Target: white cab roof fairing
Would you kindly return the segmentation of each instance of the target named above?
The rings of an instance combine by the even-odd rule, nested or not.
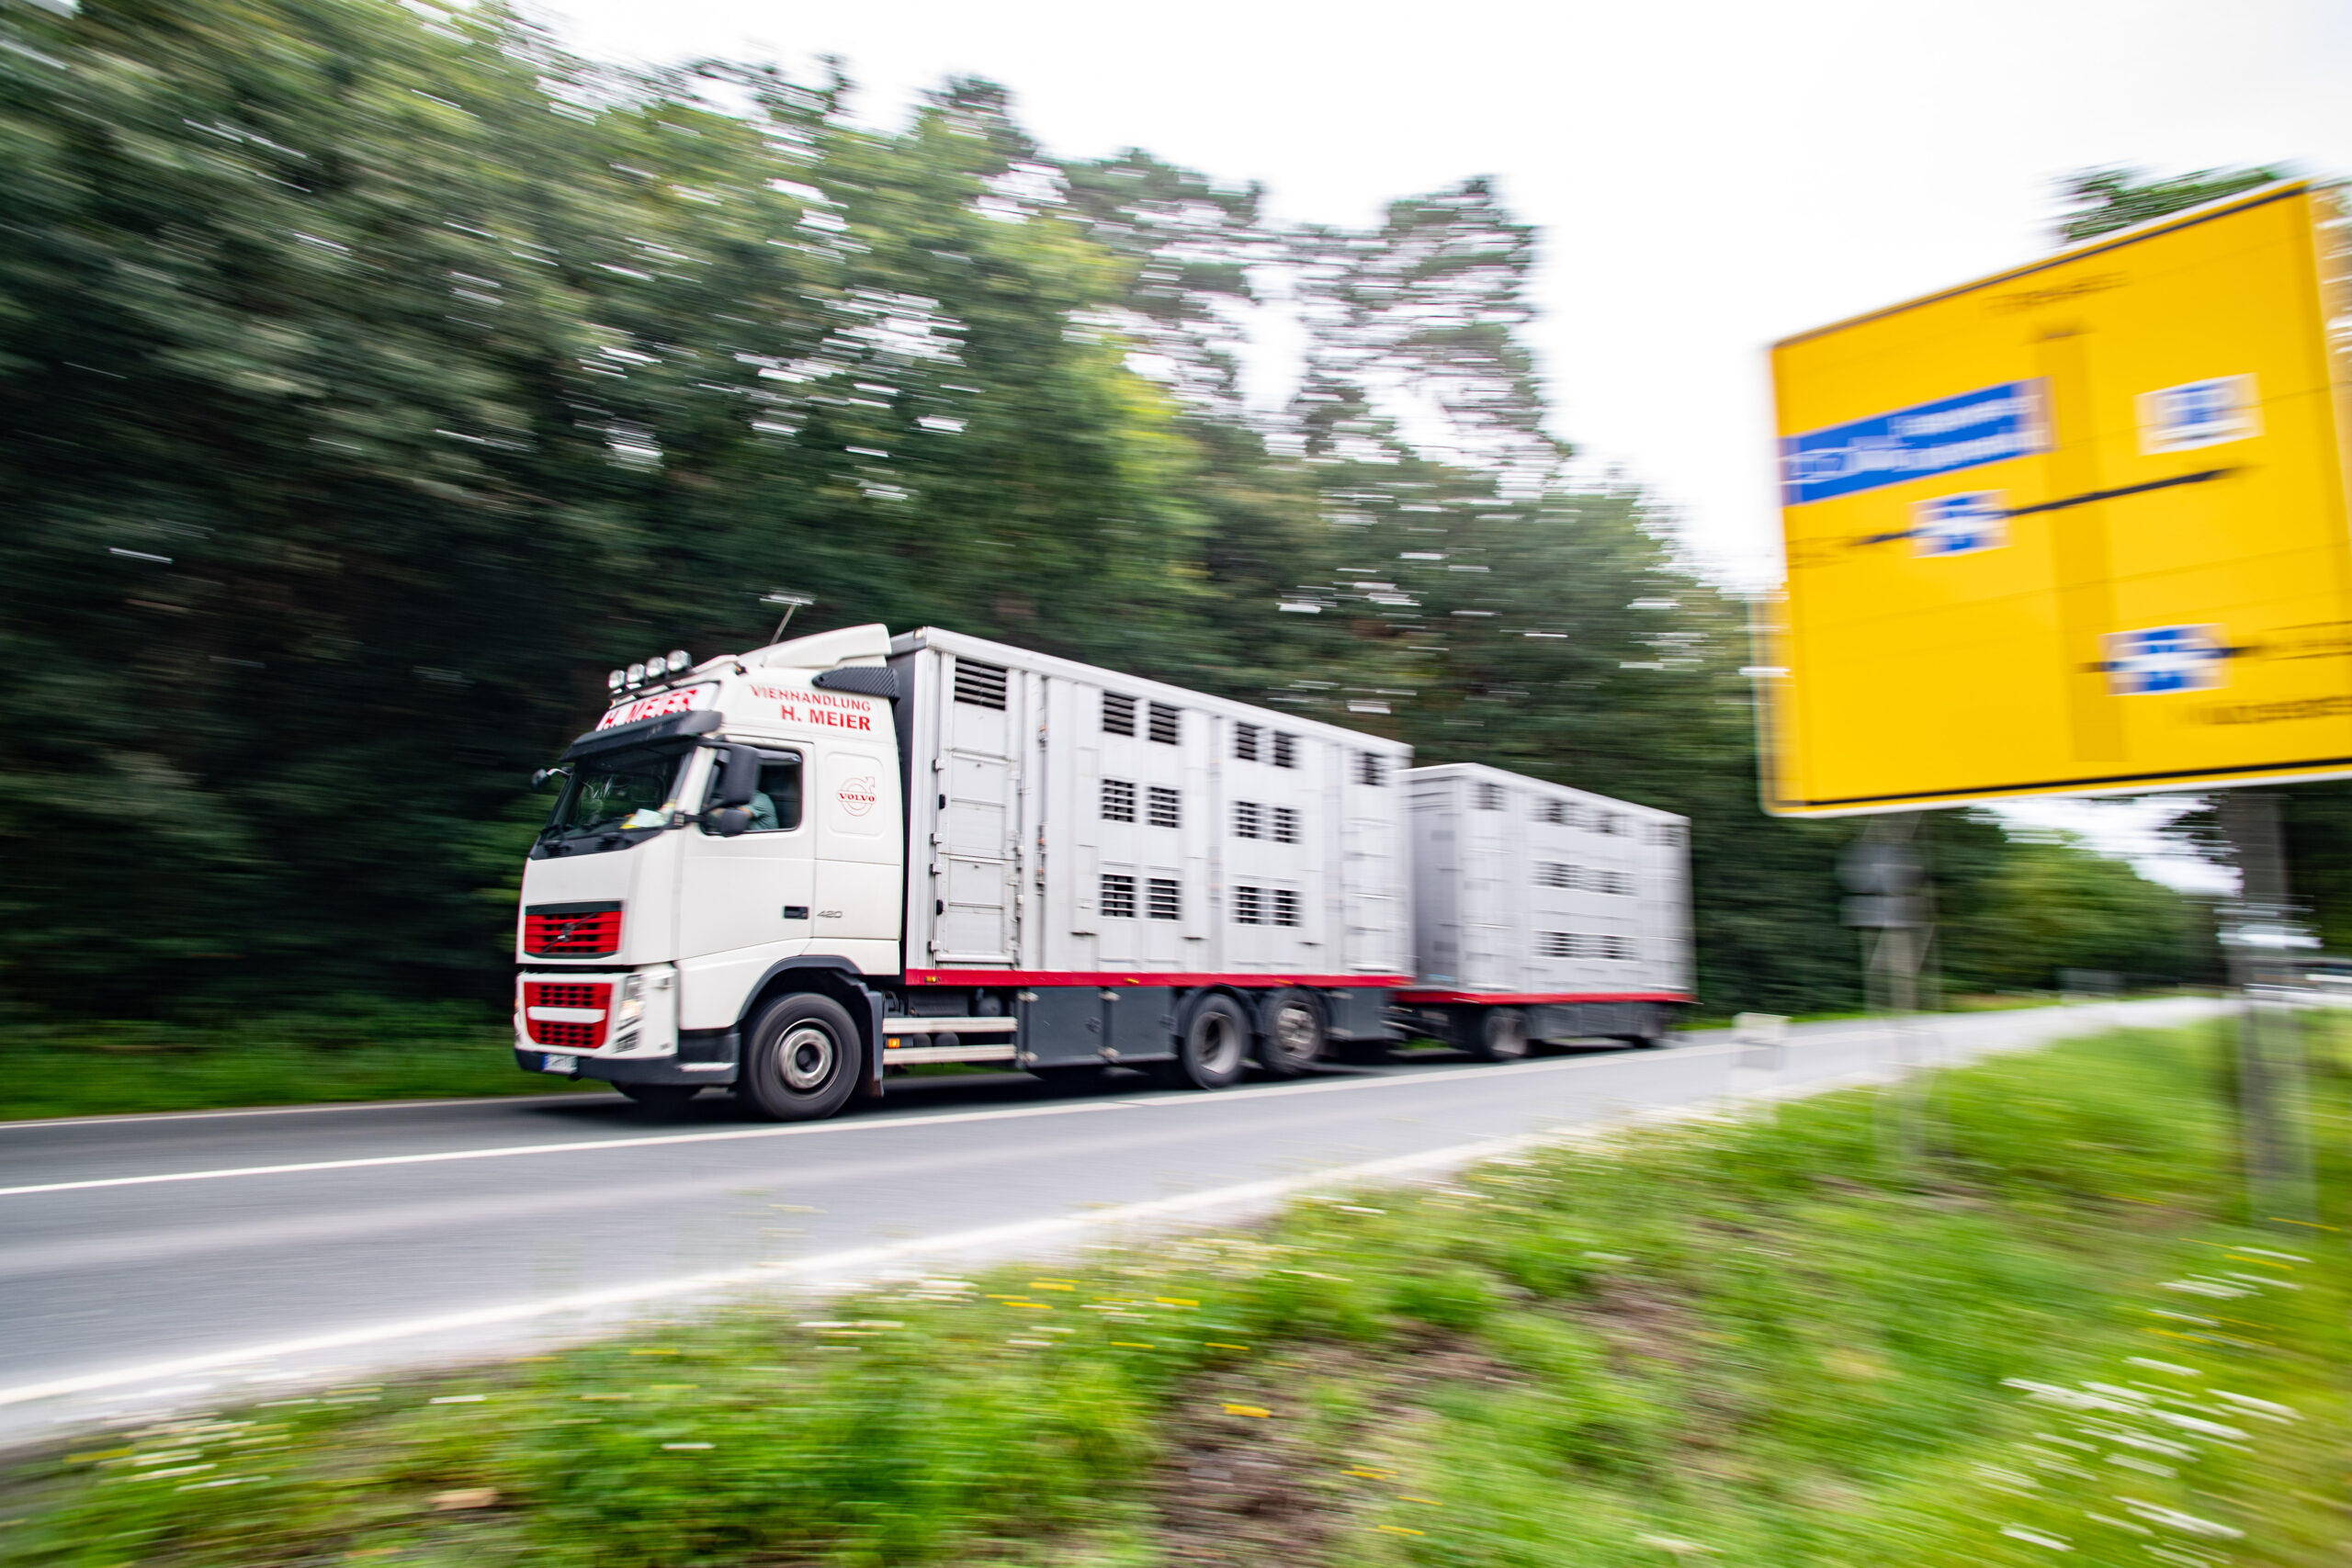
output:
[[[887,626],[876,622],[816,634],[758,649],[740,656],[740,662],[751,667],[825,670],[850,664],[880,666],[891,650],[891,637]]]

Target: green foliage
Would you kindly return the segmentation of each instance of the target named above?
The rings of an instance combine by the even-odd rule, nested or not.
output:
[[[2128,863],[2096,854],[2072,835],[2054,835],[2007,845],[1973,906],[1944,929],[1950,965],[1973,987],[2008,989],[2052,988],[2061,969],[2106,971],[2131,976],[2169,978],[2192,973],[2211,935],[2195,907],[2179,893],[2140,876]]]
[[[2006,1565],[2047,1561],[2038,1533],[2091,1563],[2142,1564],[2146,1544],[2197,1545],[2182,1517],[2244,1532],[2234,1561],[2317,1562],[2335,1529],[2330,1471],[2352,1420],[2341,1377],[2348,1281],[2338,1248],[2239,1228],[2230,1124],[2201,1030],[2124,1032],[1935,1077],[1925,1156],[1901,1153],[1875,1093],[1788,1103],[1763,1119],[1546,1151],[1472,1169],[1440,1188],[1305,1201],[1261,1232],[1191,1237],[1098,1256],[1062,1275],[916,1280],[798,1313],[752,1304],[561,1353],[395,1385],[334,1389],[99,1438],[19,1473],[0,1563],[263,1566],[328,1560],[639,1568],[739,1564],[1115,1563],[1181,1557],[1166,1533],[1221,1466],[1274,1464],[1286,1512],[1321,1520],[1319,1536],[1270,1539],[1247,1510],[1221,1521],[1249,1560],[1417,1564],[1639,1565],[1701,1551],[1730,1561]],[[2324,1223],[2343,1224],[2344,1154],[2323,1149]],[[2344,1113],[2341,1070],[2323,1075],[2324,1116]],[[2330,1064],[2346,1044],[2340,1024],[2313,1034]]]
[[[173,1021],[17,1023],[0,1048],[0,1079],[7,1085],[0,1119],[180,1111],[263,1105],[566,1092],[583,1087],[565,1078],[518,1072],[512,1064],[512,1024],[503,1012],[476,1003],[392,1003],[365,994],[327,999],[299,1013],[244,1016],[217,1012]]]
[[[2144,171],[2117,166],[2081,170],[2060,180],[2059,189],[2068,209],[2058,224],[2058,239],[2064,243],[2076,243],[2290,177],[2290,171],[2278,165],[2235,169],[2209,169],[2169,178],[2150,177]]]
[[[2312,914],[2324,947],[2335,953],[2352,952],[2352,784],[2333,784],[2296,786],[2282,792],[2280,813],[2285,858],[2293,895]]]

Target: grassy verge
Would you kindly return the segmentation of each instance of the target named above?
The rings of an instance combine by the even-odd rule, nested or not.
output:
[[[98,1022],[66,1025],[15,1024],[0,1037],[0,1121],[322,1103],[611,1090],[600,1084],[522,1073],[511,1065],[509,1023],[503,1012],[466,1004],[399,1005],[362,999],[318,1013],[268,1015],[232,1022]],[[1729,1019],[1700,1019],[1684,1025],[1686,1032],[1730,1027]],[[910,1069],[920,1076],[953,1076],[968,1070],[954,1065]],[[1796,1022],[1867,1017],[1852,1013],[1811,1015]],[[2048,998],[2015,998],[2009,1006],[2048,1006]],[[1410,1048],[1447,1049],[1434,1041]]]
[[[1486,1166],[1445,1186],[1306,1201],[1264,1227],[1101,1253],[1066,1269],[910,1280],[810,1311],[752,1304],[576,1350],[409,1383],[348,1388],[120,1434],[29,1467],[0,1502],[6,1563],[283,1565],[353,1562],[538,1568],[932,1564],[1657,1565],[1676,1562],[2211,1565],[2336,1562],[2352,1525],[2344,1496],[2347,1274],[2338,1229],[2248,1225],[2238,1210],[2216,1033],[2127,1032],[1939,1076],[1907,1141],[1894,1100],[1860,1091],[1795,1103],[1763,1120],[1662,1131]],[[2345,1224],[2343,1040],[2321,1039],[2322,1227]]]
[[[511,1027],[503,1013],[468,1004],[392,1006],[364,1001],[323,1013],[266,1016],[228,1023],[120,1022],[12,1027],[0,1056],[0,1120],[199,1110],[299,1103],[477,1096],[577,1090],[569,1080],[523,1073],[513,1066]]]

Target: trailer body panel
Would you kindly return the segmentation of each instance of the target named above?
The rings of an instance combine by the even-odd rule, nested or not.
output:
[[[1100,987],[1310,985],[1392,988],[1410,979],[1409,875],[1404,784],[1409,747],[1302,717],[955,633],[923,627],[893,639],[907,821],[905,962],[908,987],[1001,986]]]
[[[1651,1037],[1652,1009],[1691,999],[1687,819],[1671,813],[1477,764],[1450,764],[1413,769],[1408,776],[1414,863],[1416,981],[1398,999],[1428,1008],[1496,1006],[1554,1010],[1530,1016],[1535,1039],[1603,1033]]]

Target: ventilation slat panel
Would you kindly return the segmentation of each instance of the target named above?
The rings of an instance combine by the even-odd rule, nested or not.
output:
[[[1002,712],[1007,706],[1008,672],[1004,667],[975,661],[959,656],[954,660],[954,694],[956,703]]]

